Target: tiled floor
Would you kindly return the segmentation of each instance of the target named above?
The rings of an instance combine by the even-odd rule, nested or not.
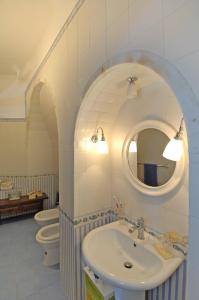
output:
[[[0,225],[0,300],[65,300],[62,289],[60,285],[60,277],[58,268],[48,268],[42,265],[42,251],[40,247],[35,241],[35,237],[38,227],[33,218],[20,220],[10,223]]]

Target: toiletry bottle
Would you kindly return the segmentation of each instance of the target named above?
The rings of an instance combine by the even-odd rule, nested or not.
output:
[[[125,217],[125,210],[124,212],[125,207],[124,202],[121,202],[120,200],[119,206],[119,210],[118,214],[120,225],[125,225],[126,224]]]

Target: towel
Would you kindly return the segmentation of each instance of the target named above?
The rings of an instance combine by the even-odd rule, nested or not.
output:
[[[155,164],[149,164],[145,163],[144,166],[144,183],[150,186],[158,186],[157,169],[157,165]]]
[[[188,243],[187,238],[188,237],[184,237],[179,234],[178,233],[174,231],[169,231],[171,232],[167,232],[164,234],[164,238],[171,243],[175,243],[173,244],[177,243],[182,245],[186,245]]]
[[[5,181],[1,181],[0,184],[0,190],[3,190],[1,191],[5,190],[9,190],[13,189],[13,185],[12,181],[8,180],[3,180]]]
[[[153,244],[153,246],[160,255],[166,260],[170,259],[174,257],[173,253],[170,250],[170,249],[161,243],[155,243],[157,244]]]

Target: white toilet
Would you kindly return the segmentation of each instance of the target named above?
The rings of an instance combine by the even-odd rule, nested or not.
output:
[[[43,227],[40,229],[36,235],[36,239],[39,244],[40,244],[44,251],[44,258],[43,262],[45,266],[51,266],[55,265],[59,263],[59,238],[60,240],[59,231],[59,223],[55,223]]]
[[[37,223],[41,226],[43,226],[59,222],[59,210],[58,208],[54,208],[52,209],[44,210],[39,212],[35,214],[34,218]]]

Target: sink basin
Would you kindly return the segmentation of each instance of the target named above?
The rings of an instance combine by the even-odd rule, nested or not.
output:
[[[156,239],[145,232],[145,240],[142,241],[137,239],[137,231],[135,231],[133,235],[128,232],[129,226],[130,224],[121,225],[120,221],[117,221],[97,228],[88,233],[84,239],[82,249],[85,262],[99,277],[111,285],[115,287],[116,293],[123,291],[126,291],[131,296],[119,297],[115,299],[134,299],[132,295],[129,291],[136,291],[135,299],[144,299],[144,296],[137,296],[139,291],[143,293],[146,290],[152,289],[158,286],[168,279],[183,261],[183,257],[177,257],[167,260],[163,259],[155,250],[152,245]]]

